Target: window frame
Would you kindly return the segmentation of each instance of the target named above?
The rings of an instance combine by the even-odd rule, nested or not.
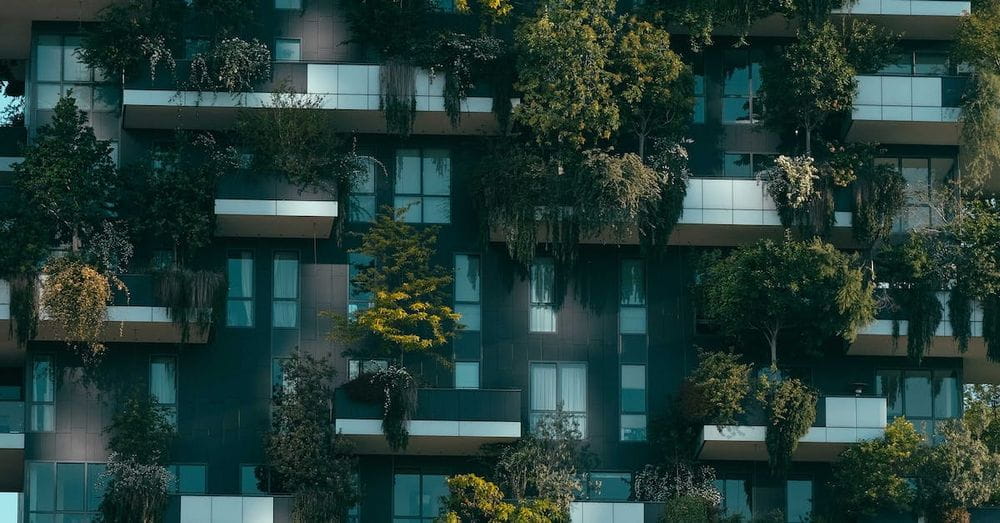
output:
[[[537,420],[543,416],[557,412],[561,408],[567,414],[577,419],[582,418],[583,423],[577,426],[580,433],[581,439],[586,439],[588,433],[587,429],[589,400],[589,366],[587,361],[537,360],[530,360],[528,364],[529,410],[529,429],[534,430]],[[536,409],[532,403],[533,397],[531,390],[533,386],[533,368],[543,366],[556,368],[555,394],[556,404],[555,409]],[[561,371],[566,368],[583,368],[584,384],[583,411],[572,411],[565,408],[566,401],[562,394],[562,384],[563,376]]]
[[[939,368],[912,368],[890,367],[879,367],[874,370],[874,389],[880,397],[886,397],[887,409],[887,422],[891,422],[898,417],[903,417],[912,422],[919,432],[930,437],[935,437],[937,433],[937,426],[942,422],[961,418],[964,413],[964,407],[962,399],[964,384],[961,371],[957,369]],[[930,405],[931,413],[930,417],[910,415],[907,410],[907,398],[905,382],[908,373],[926,373],[930,373],[930,389],[931,393],[928,399]],[[955,416],[943,417],[938,415],[934,392],[935,380],[940,377],[954,377],[956,382],[957,411]],[[889,373],[898,373],[898,398],[900,414],[895,415],[890,411],[889,398],[885,391],[880,391],[881,385],[880,374]],[[927,427],[927,431],[920,430],[922,426]]]
[[[453,197],[452,177],[452,149],[445,147],[409,147],[395,149],[395,173],[393,179],[393,208],[403,208],[398,204],[400,199],[406,199],[416,201],[416,205],[411,205],[404,214],[402,221],[409,224],[450,225],[452,221],[452,210],[451,205]],[[448,195],[443,195],[427,193],[426,182],[427,174],[424,167],[425,161],[429,158],[428,151],[437,151],[446,153],[448,160]],[[419,162],[419,193],[400,192],[399,188],[400,182],[400,170],[402,153],[416,151]],[[446,200],[448,204],[448,216],[446,221],[426,221],[426,215],[427,199]],[[411,220],[409,216],[415,207],[419,215],[419,220]]]
[[[58,382],[56,378],[56,358],[55,354],[49,353],[40,353],[32,355],[31,360],[31,365],[28,370],[30,379],[28,388],[29,418],[29,422],[25,432],[50,433],[56,432],[56,405]],[[47,360],[49,367],[48,378],[52,396],[52,400],[37,400],[35,393],[35,388],[36,376],[35,363],[40,360]],[[45,411],[50,412],[49,417],[51,420],[51,428],[36,429],[37,418],[36,415],[36,407],[42,407]]]
[[[532,262],[529,272],[529,281],[528,296],[529,300],[528,315],[528,326],[530,334],[558,334],[559,330],[559,315],[555,305],[557,299],[555,295],[558,289],[556,282],[558,275],[558,270],[554,258],[550,257],[536,257]],[[535,301],[534,293],[535,285],[535,264],[546,263],[552,267],[551,288],[547,291],[551,296],[550,301]],[[535,309],[540,310],[547,310],[552,317],[552,330],[540,330],[532,323]]]
[[[759,124],[762,119],[764,110],[762,103],[760,109],[756,107],[760,97],[758,93],[763,81],[759,79],[759,85],[755,84],[754,79],[755,69],[759,77],[764,63],[764,52],[760,49],[756,49],[752,48],[737,48],[724,50],[721,62],[722,97],[721,101],[722,107],[722,125],[750,125]],[[747,81],[746,92],[741,94],[726,94],[727,66],[726,53],[739,53],[743,54],[748,77]],[[734,120],[727,119],[726,108],[726,100],[745,100],[747,105],[747,120],[738,119]],[[755,62],[754,57],[761,58]]]
[[[272,254],[272,262],[271,325],[272,329],[299,329],[301,326],[301,290],[302,285],[301,270],[301,259],[300,252],[296,250],[275,250]],[[283,255],[291,255],[295,263],[295,298],[277,297],[277,264],[279,257]],[[275,307],[279,304],[287,304],[289,303],[293,304],[295,312],[293,325],[276,325],[276,320]]]
[[[227,280],[231,281],[232,275],[228,264],[232,260],[249,260],[250,282],[249,296],[243,296],[235,297],[229,295],[229,290],[227,287],[226,305],[226,327],[238,329],[253,329],[256,325],[256,313],[255,300],[257,292],[256,285],[256,258],[254,250],[250,249],[235,249],[227,252]],[[231,324],[229,312],[229,302],[249,303],[249,325]],[[244,258],[243,255],[250,255]]]
[[[104,491],[96,500],[92,496],[93,487],[100,485],[99,475],[91,476],[91,468],[96,467],[106,470],[106,463],[102,462],[71,460],[30,460],[25,462],[24,472],[25,476],[24,497],[22,511],[27,517],[24,521],[28,521],[35,515],[47,516],[51,515],[54,519],[58,516],[92,516],[99,513],[100,501],[103,497]],[[59,509],[59,465],[83,465],[83,508],[79,510],[75,509]],[[52,484],[51,501],[51,509],[33,510],[31,505],[34,494],[31,487],[31,473],[34,465],[48,465],[51,469]],[[91,506],[91,501],[95,501],[95,506]],[[91,483],[92,476],[96,480]]]
[[[149,393],[152,400],[158,405],[166,410],[168,417],[175,429],[178,427],[179,405],[179,358],[174,354],[150,354],[148,362],[148,367]],[[167,360],[172,360],[173,366],[173,387],[174,403],[163,403],[156,397],[153,391],[153,364],[156,359]]]
[[[273,45],[274,53],[274,61],[281,63],[297,63],[302,61],[302,38],[282,37],[275,37]],[[278,43],[295,43],[298,47],[297,54],[297,58],[291,59],[278,59]]]
[[[377,184],[377,170],[379,162],[373,155],[360,153],[357,155],[365,167],[367,179],[370,184],[370,192],[368,187],[360,187],[356,178],[348,189],[348,208],[347,217],[349,223],[373,223],[378,213]],[[370,199],[371,203],[371,208],[361,204],[362,199]],[[362,212],[366,215],[361,217]]]

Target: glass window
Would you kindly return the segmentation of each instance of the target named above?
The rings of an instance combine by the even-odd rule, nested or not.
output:
[[[301,9],[301,0],[274,0],[274,5],[275,9]]]
[[[389,362],[386,360],[373,359],[367,360],[358,360],[352,359],[348,361],[348,375],[349,379],[353,379],[363,373],[375,372],[387,370],[389,366]]]
[[[204,494],[206,487],[206,477],[207,469],[206,465],[196,464],[183,464],[170,466],[171,471],[174,475],[175,479],[175,487],[172,492],[183,494]]]
[[[646,365],[621,365],[621,398],[620,437],[622,441],[646,441]]]
[[[886,397],[887,401],[887,411],[889,419],[903,415],[903,411],[901,371],[893,370],[881,370],[877,372],[876,383],[876,395]]]
[[[904,398],[905,416],[908,418],[928,418],[932,416],[931,387],[931,375],[930,371],[907,371],[904,380]]]
[[[28,483],[27,487],[28,503],[28,509],[31,511],[51,511],[55,509],[55,463],[32,462],[28,464]]]
[[[261,495],[267,492],[266,484],[262,485],[256,474],[258,465],[240,465],[240,477],[241,493],[244,495]]]
[[[420,476],[417,474],[396,474],[394,477],[393,500],[393,513],[396,518],[411,516],[420,517]]]
[[[934,417],[938,419],[959,417],[960,413],[960,403],[961,397],[958,382],[957,373],[953,371],[935,371],[934,376],[933,387]]]
[[[371,292],[365,291],[358,287],[355,283],[356,278],[368,268],[373,262],[373,258],[364,254],[351,253],[349,256],[348,309],[348,313],[352,315],[361,310],[365,310],[371,307],[373,303],[373,297]]]
[[[762,60],[762,55],[759,51],[743,49],[732,49],[724,51],[723,62],[723,119],[724,123],[752,122],[759,118],[760,108],[755,106],[755,95],[761,84],[760,75],[760,68]]]
[[[411,223],[450,223],[451,166],[450,159],[450,151],[437,149],[399,149],[396,155],[396,169],[394,207],[407,209],[402,220]]]
[[[751,160],[751,155],[748,153],[724,153],[723,176],[731,178],[750,178],[753,176]]]
[[[929,75],[940,76],[949,74],[949,57],[947,52],[935,51],[916,51],[914,62],[914,74],[919,75]]]
[[[50,355],[36,355],[32,361],[32,367],[31,410],[30,414],[31,422],[31,431],[42,432],[54,431],[55,385],[55,378],[54,357]]]
[[[105,487],[101,479],[101,475],[106,471],[106,464],[87,464],[87,510],[93,512],[99,511],[99,507],[104,495]]]
[[[56,511],[85,511],[85,463],[58,463],[56,475]]]
[[[559,406],[574,418],[581,435],[586,436],[586,410],[587,396],[586,363],[560,363],[530,363],[531,391],[531,422],[533,427],[544,416],[556,411]]]
[[[301,58],[301,40],[299,39],[279,38],[275,40],[275,61],[299,61]]]
[[[35,42],[35,109],[52,109],[61,95],[72,94],[78,108],[85,111],[98,111],[105,112],[117,110],[119,103],[117,89],[112,86],[104,86],[94,83],[107,81],[103,74],[95,74],[93,70],[80,60],[77,52],[81,45],[81,36],[40,35]]]
[[[812,516],[813,507],[812,498],[813,485],[811,480],[788,480],[786,487],[786,521],[792,522],[809,521]]]
[[[480,257],[476,255],[462,255],[455,255],[455,272],[454,276],[455,292],[455,311],[462,316],[460,321],[466,331],[479,331],[481,327],[480,282]]]
[[[880,74],[891,75],[908,75],[912,74],[913,68],[913,57],[912,53],[903,53],[892,56],[879,71]]]
[[[632,477],[631,473],[603,472],[591,472],[585,483],[586,491],[586,499],[594,501],[598,500],[603,501],[628,501],[631,494],[631,489]]]
[[[692,67],[693,73],[693,88],[694,98],[693,123],[698,124],[706,123],[706,100],[705,77],[703,64],[703,60],[693,60]]]
[[[376,163],[375,159],[369,156],[361,156],[362,171],[353,182],[350,193],[349,206],[349,219],[353,222],[373,222],[376,214],[376,200],[375,187]]]
[[[228,276],[227,311],[227,326],[234,327],[253,327],[253,254],[249,250],[230,253],[227,264]]]
[[[150,362],[150,394],[156,402],[166,409],[167,415],[175,427],[177,422],[177,367],[176,358],[172,356],[152,356]]]
[[[724,515],[728,517],[738,516],[747,521],[751,520],[752,514],[752,504],[751,491],[749,487],[749,483],[743,479],[719,479],[714,482],[716,487],[722,495],[722,504]]]
[[[468,361],[455,362],[455,388],[460,389],[478,389],[480,386],[480,362],[476,361],[472,362]]]
[[[529,332],[556,332],[556,313],[554,304],[555,298],[555,268],[554,261],[550,258],[536,258],[532,264],[530,274],[530,305]]]
[[[273,281],[272,326],[276,328],[294,328],[298,326],[299,296],[299,267],[298,254],[291,252],[279,252],[274,254]]]

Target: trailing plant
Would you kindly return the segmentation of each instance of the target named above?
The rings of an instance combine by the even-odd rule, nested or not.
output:
[[[919,362],[930,345],[943,316],[942,306],[937,296],[944,283],[930,252],[930,238],[919,234],[911,234],[904,243],[883,250],[878,257],[878,278],[887,285],[886,293],[893,313],[892,320],[892,333],[895,344],[900,336],[900,321],[905,318],[908,322],[907,335],[907,354]]]
[[[775,203],[782,223],[786,228],[797,222],[808,222],[808,212],[811,208],[811,204],[821,195],[816,188],[819,172],[814,163],[814,158],[807,156],[802,156],[793,158],[782,155],[775,160],[775,165],[758,173],[758,179],[764,182],[769,195]]]
[[[78,55],[83,62],[95,70],[102,71],[117,81],[126,81],[135,77],[141,68],[148,68],[151,79],[155,80],[158,69],[163,66],[172,74],[175,70],[174,52],[183,46],[181,27],[186,7],[184,0],[128,0],[127,2],[111,4],[98,13],[97,23],[87,26]]]
[[[267,45],[255,39],[245,40],[238,37],[230,37],[217,42],[209,51],[197,54],[192,58],[189,77],[186,84],[186,88],[198,91],[223,91],[231,93],[244,93],[252,90],[255,84],[269,78],[271,71],[271,53]]]
[[[424,65],[428,67],[433,75],[439,71],[444,73],[444,108],[452,126],[457,128],[461,117],[461,102],[466,98],[473,87],[475,78],[484,76],[487,70],[504,52],[504,42],[500,39],[490,35],[476,36],[447,31],[437,34],[430,53]],[[489,0],[498,3],[500,0]],[[458,0],[464,3],[468,0]]]
[[[692,424],[701,425],[712,423],[720,425],[733,424],[744,411],[744,402],[751,390],[750,373],[753,365],[742,363],[739,355],[725,352],[710,352],[699,350],[698,356],[699,360],[698,366],[686,377],[682,385],[679,398],[683,414]]]
[[[922,443],[922,437],[908,420],[898,416],[886,427],[884,435],[880,438],[860,442],[845,449],[834,464],[830,487],[838,502],[838,510],[842,515],[853,518],[870,517],[882,512],[905,512],[911,508],[915,500],[916,492],[909,479],[914,473],[914,457],[918,452]]]
[[[407,447],[409,439],[408,423],[417,408],[417,392],[416,381],[404,367],[392,365],[385,370],[362,374],[344,386],[346,392],[354,401],[373,403],[381,403],[383,407],[382,429],[390,448],[394,451],[403,450]]]
[[[621,237],[637,224],[645,221],[646,216],[652,217],[658,208],[664,177],[644,163],[638,155],[629,153],[618,155],[599,150],[588,150],[583,153],[582,162],[573,168],[571,185],[572,194],[571,199],[575,204],[573,213],[579,224],[581,234],[595,234],[606,228]]]
[[[645,206],[647,212],[640,217],[638,228],[641,245],[648,251],[665,248],[668,244],[670,236],[683,213],[683,203],[687,193],[687,186],[691,173],[688,167],[688,153],[686,146],[689,141],[674,142],[666,139],[655,138],[651,140],[653,152],[645,159],[646,164],[660,175],[660,190],[659,197]]]
[[[265,173],[276,172],[301,189],[312,188],[334,193],[338,187],[349,188],[363,172],[362,159],[353,151],[353,145],[334,132],[331,112],[322,110],[322,101],[319,96],[298,94],[284,86],[272,94],[271,103],[267,107],[243,111],[239,114],[236,128],[241,140],[252,153],[252,166],[255,171]]]
[[[896,219],[902,212],[906,204],[905,186],[906,182],[901,172],[889,165],[874,163],[875,147],[871,145],[856,145],[852,147],[860,150],[856,155],[854,188],[855,206],[852,222],[853,237],[862,244],[871,248],[890,235]]]
[[[111,301],[113,289],[127,291],[125,285],[115,277],[100,273],[93,267],[71,256],[57,258],[49,262],[43,269],[44,275],[40,303],[46,317],[51,318],[59,326],[62,339],[75,349],[82,349],[81,354],[86,359],[99,357],[104,351],[106,347],[101,341],[104,324],[107,319],[107,309]]]
[[[447,361],[447,357],[440,351],[450,347],[449,342],[459,328],[460,316],[451,309],[445,290],[453,282],[448,270],[430,263],[437,241],[437,227],[429,227],[418,230],[403,221],[405,210],[385,207],[371,228],[361,236],[361,246],[350,251],[371,257],[373,263],[359,272],[351,282],[359,292],[370,293],[373,297],[373,305],[348,317],[326,311],[321,314],[334,320],[334,330],[329,334],[332,338],[348,341],[368,340],[374,343],[373,349],[377,355],[390,357],[401,363],[404,354],[414,353],[433,357],[440,361]]]
[[[788,345],[800,352],[810,353],[832,337],[851,342],[859,329],[874,320],[875,305],[871,288],[856,265],[856,256],[844,254],[829,244],[815,239],[807,242],[788,240],[780,243],[764,240],[739,248],[729,256],[711,263],[701,286],[706,314],[720,325],[725,333],[736,336],[760,336],[769,344],[772,366],[776,366],[779,338],[792,338]]]
[[[817,397],[816,393],[795,378],[783,378],[779,380],[762,377],[762,387],[758,391],[758,397],[763,403],[768,420],[765,441],[768,451],[768,460],[772,474],[783,478],[790,468],[792,456],[798,445],[799,440],[804,436],[815,421]]]
[[[703,503],[705,508],[714,507],[720,504],[723,496],[715,486],[716,475],[713,467],[691,465],[681,462],[676,462],[662,467],[648,465],[633,474],[632,491],[632,497],[635,501],[663,503],[680,498],[694,498]]]
[[[272,399],[273,410],[271,428],[265,437],[264,446],[268,465],[279,483],[293,495],[293,520],[298,521],[342,521],[349,508],[360,501],[360,488],[354,473],[357,465],[350,443],[334,430],[331,421],[332,378],[336,372],[328,358],[317,358],[305,352],[296,350],[281,366],[283,383],[274,389]]]
[[[206,334],[214,321],[221,317],[226,297],[226,278],[222,273],[214,271],[184,269],[176,265],[158,273],[156,292],[158,300],[166,306],[171,320],[181,328],[181,344],[189,341],[191,325],[194,325],[202,336]]]
[[[944,252],[937,256],[933,264],[950,269],[944,276],[952,283],[949,298],[949,316],[954,336],[963,352],[967,348],[970,335],[973,299],[979,301],[984,311],[983,336],[986,343],[988,356],[993,357],[998,351],[996,304],[1000,288],[1000,230],[1000,209],[994,199],[975,199],[964,201],[956,213],[956,217],[934,236],[937,249]]]
[[[971,74],[969,84],[962,100],[961,130],[962,180],[963,189],[969,192],[976,192],[981,189],[1000,160],[1000,86],[1000,48],[996,41],[996,28],[1000,20],[1000,3],[990,0],[978,3],[969,15],[962,17],[956,35],[953,51],[956,62],[971,64]]]
[[[235,172],[238,166],[238,156],[234,147],[222,145],[209,133],[190,134],[178,131],[168,148],[156,151],[152,154],[151,169],[148,163],[129,166],[128,182],[130,198],[127,206],[128,214],[133,220],[132,227],[138,237],[171,247],[177,260],[188,260],[211,242],[215,226],[215,213],[214,204],[218,180]]]
[[[107,446],[110,453],[107,468],[100,479],[104,487],[104,494],[99,507],[102,522],[111,523],[126,523],[130,522],[153,523],[162,521],[166,507],[168,490],[175,479],[165,466],[169,459],[169,445],[175,434],[174,425],[169,421],[165,409],[152,398],[149,393],[137,389],[121,399],[113,414],[111,423],[104,431],[110,435]]]
[[[415,81],[415,67],[407,61],[395,58],[390,58],[383,63],[380,69],[380,107],[385,117],[387,132],[408,136],[412,129],[416,114]]]
[[[38,273],[29,273],[6,278],[9,286],[10,310],[9,336],[16,340],[18,347],[25,347],[28,341],[35,337],[37,333],[38,319],[37,292]]]

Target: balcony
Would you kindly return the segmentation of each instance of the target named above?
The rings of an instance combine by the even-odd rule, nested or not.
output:
[[[763,183],[755,179],[713,178],[691,178],[688,183],[687,193],[683,202],[683,213],[671,238],[671,244],[692,245],[737,245],[768,236],[780,239],[783,233],[780,220],[773,201],[767,193]],[[850,242],[852,216],[847,203],[842,197],[837,201],[836,223],[832,238],[836,243]]]
[[[339,131],[362,133],[386,133],[385,121],[380,109],[380,77],[382,66],[373,64],[298,63],[274,63],[271,81],[262,84],[249,93],[238,93],[179,91],[169,75],[159,75],[155,83],[145,79],[129,83],[123,92],[124,127],[134,128],[171,129],[177,126],[190,129],[229,129],[237,119],[238,110],[270,106],[273,91],[285,81],[294,91],[318,96],[324,109],[333,111],[332,125]],[[444,109],[444,77],[442,73],[431,78],[427,70],[417,69],[415,76],[415,94],[416,112],[413,134],[442,134],[487,135],[498,134],[500,130],[492,111],[493,100],[489,90],[481,86],[461,103],[462,115],[459,127],[453,128]],[[178,78],[186,78],[189,62],[180,62],[178,66]]]
[[[23,401],[16,401],[0,400],[0,472],[0,492],[9,491],[15,492],[23,490],[24,463],[24,438],[25,410]]]
[[[154,292],[156,283],[154,276],[146,274],[140,275],[126,275],[121,278],[129,289],[128,301],[122,293],[116,293],[113,303],[108,309],[107,318],[100,341],[107,342],[174,343],[182,343],[182,327],[170,319],[168,309],[157,302]],[[42,311],[35,340],[44,341],[62,341],[61,329]],[[202,344],[207,342],[208,334],[192,324],[189,330],[189,337],[185,343]]]
[[[477,453],[482,444],[514,441],[521,437],[521,390],[455,389],[419,389],[416,413],[409,422],[410,440],[404,453],[418,455],[472,455]],[[341,388],[335,394],[335,430],[354,441],[358,454],[391,454],[381,428],[382,405],[353,402]]]
[[[171,496],[167,505],[166,521],[178,521],[182,523],[271,523],[275,521],[290,521],[291,498],[286,496],[220,496],[198,495],[182,495],[180,496]]]
[[[906,76],[857,76],[858,90],[852,115],[853,119],[847,140],[867,142],[938,145],[958,145],[960,130],[960,103],[967,81],[965,77],[938,76],[932,77]]]
[[[881,397],[848,397],[826,396],[817,403],[817,422],[800,441],[792,459],[796,461],[819,462],[832,462],[849,445],[883,436],[887,420],[887,408],[886,399]],[[713,424],[704,426],[701,438],[700,459],[715,460],[766,461],[768,456],[765,441],[766,427],[763,419],[757,419],[755,424],[718,426]]]
[[[961,16],[971,11],[971,2],[967,0],[855,0],[854,4],[838,10],[834,13],[869,18],[891,30],[902,33],[906,39],[949,39],[953,37]]]
[[[570,523],[655,523],[660,521],[663,516],[665,504],[659,503],[622,502],[577,501],[570,504]]]
[[[338,214],[338,204],[335,195],[322,191],[309,191],[298,188],[277,176],[244,174],[223,179],[219,185],[215,202],[216,226],[215,236],[228,237],[308,238],[328,238]]]
[[[77,23],[95,20],[98,12],[116,0],[32,0],[22,1],[4,2],[3,15],[0,19],[0,55],[6,59],[25,60],[30,57],[31,26],[33,21],[65,21]]]

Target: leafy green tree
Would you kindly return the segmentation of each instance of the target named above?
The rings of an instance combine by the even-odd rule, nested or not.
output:
[[[877,255],[878,279],[887,284],[886,294],[891,300],[893,316],[893,338],[895,343],[900,335],[900,320],[907,319],[907,354],[919,362],[929,347],[943,316],[942,306],[937,296],[944,283],[937,261],[931,252],[936,248],[934,238],[920,234],[911,234],[904,242],[883,250]]]
[[[817,394],[798,379],[790,378],[775,380],[762,377],[757,396],[762,402],[768,419],[765,440],[768,451],[768,459],[772,474],[783,478],[791,466],[792,457],[801,438],[806,435],[816,418]]]
[[[769,128],[787,136],[793,132],[803,131],[805,140],[805,155],[812,155],[812,134],[825,123],[830,115],[849,111],[853,103],[856,71],[847,60],[840,34],[831,22],[819,24],[810,23],[798,32],[796,41],[787,47],[779,60],[766,63],[762,71],[763,86],[761,93],[764,106],[764,124]]]
[[[111,157],[111,147],[108,142],[97,140],[84,112],[79,110],[71,93],[60,98],[55,107],[51,122],[40,127],[34,142],[25,149],[24,161],[14,165],[14,183],[25,203],[37,212],[38,219],[50,220],[56,229],[56,240],[70,243],[74,252],[79,251],[83,242],[101,230],[105,221],[113,217],[120,187],[118,172]]]
[[[838,502],[838,510],[847,517],[854,518],[874,515],[881,511],[907,511],[915,502],[915,491],[908,478],[914,474],[914,459],[922,444],[922,438],[910,422],[900,417],[888,425],[883,437],[849,446],[840,456],[833,467],[833,478],[830,485]]]
[[[972,433],[984,443],[991,452],[1000,454],[1000,385],[988,384],[971,384],[965,386],[964,398],[963,421]]]
[[[386,208],[381,212],[372,226],[361,238],[361,245],[350,252],[369,256],[373,262],[357,274],[352,283],[359,292],[370,293],[373,298],[372,306],[358,311],[348,318],[329,313],[324,313],[335,320],[335,328],[331,336],[351,341],[368,336],[375,341],[374,351],[401,361],[405,353],[429,354],[443,360],[448,359],[435,351],[445,348],[459,327],[460,316],[450,308],[446,292],[452,278],[447,270],[432,263],[438,231],[436,227],[417,229],[402,221],[406,209]]]
[[[817,346],[832,337],[851,342],[859,329],[873,320],[875,307],[871,286],[867,284],[861,271],[854,266],[856,258],[838,251],[831,245],[818,240],[773,242],[769,240],[763,240],[740,248],[729,256],[716,261],[709,267],[702,286],[705,311],[727,334],[741,336],[750,334],[763,337],[769,345],[772,365],[777,365],[779,342],[783,335],[794,340],[786,350],[804,351]]]
[[[333,430],[331,418],[331,403],[333,395],[331,380],[335,372],[328,358],[318,358],[297,350],[282,365],[283,383],[274,389],[272,427],[265,440],[267,461],[279,484],[294,495],[293,516],[296,521],[341,521],[349,508],[360,500],[359,487],[355,476],[356,460],[351,454],[351,445]]]
[[[107,468],[101,479],[105,487],[105,493],[100,505],[100,520],[104,523],[156,523],[162,521],[166,507],[168,489],[174,479],[165,466],[169,461],[169,446],[175,436],[175,430],[164,409],[145,391],[136,390],[125,396],[115,410],[111,423],[106,429],[110,436],[107,447],[110,453]]]
[[[742,363],[739,355],[723,352],[713,352],[699,351],[699,364],[685,379],[681,387],[680,402],[684,416],[697,425],[709,423],[730,424],[737,422],[737,417],[744,412],[744,402],[751,390],[750,375],[752,365]]]
[[[621,81],[618,95],[623,126],[636,136],[638,143],[638,157],[645,159],[646,141],[651,136],[678,138],[685,131],[693,109],[693,78],[689,68],[670,47],[670,34],[648,22],[632,17],[625,20],[616,45],[613,51],[614,67]]]
[[[1000,457],[991,453],[983,442],[975,438],[971,431],[960,421],[936,426],[940,441],[933,446],[923,447],[919,453],[915,474],[918,492],[918,504],[926,513],[946,521],[968,521],[968,509],[985,503],[995,493],[1000,482]]]
[[[518,53],[518,80],[516,89],[522,93],[521,103],[514,111],[514,119],[533,132],[538,142],[545,145],[575,149],[595,140],[607,140],[620,126],[620,111],[614,99],[614,91],[620,80],[610,69],[616,36],[614,21],[615,3],[610,0],[546,0],[540,2],[535,16],[518,25],[515,36]]]
[[[165,65],[172,73],[175,67],[173,52],[179,50],[183,45],[181,26],[186,6],[184,0],[129,0],[125,2],[111,4],[98,14],[98,22],[87,27],[79,54],[82,61],[96,70],[104,71],[117,82],[134,77],[142,67],[148,66],[154,79],[159,65]]]

